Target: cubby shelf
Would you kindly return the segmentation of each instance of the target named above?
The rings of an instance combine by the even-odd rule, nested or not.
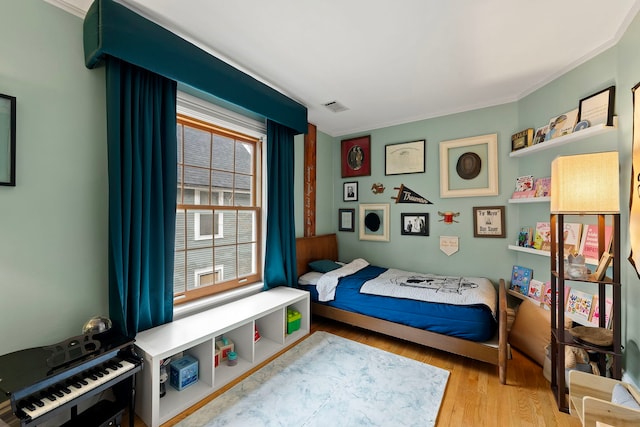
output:
[[[149,427],[159,426],[282,350],[309,334],[310,328],[310,301],[308,292],[286,287],[279,287],[141,332],[136,337],[136,349],[144,361],[144,367],[139,376],[136,397],[136,412]],[[162,360],[180,354],[188,354],[198,359],[199,377],[197,382],[179,391],[166,384],[166,395],[160,399],[160,365]],[[223,334],[233,342],[238,356],[238,365],[228,367],[225,361],[214,368],[215,340]],[[300,328],[292,333],[287,335],[287,308],[292,308],[301,313]],[[254,340],[254,327],[257,327],[261,337],[258,341]]]

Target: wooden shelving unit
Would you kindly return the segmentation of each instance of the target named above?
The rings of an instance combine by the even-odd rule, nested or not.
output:
[[[568,412],[567,387],[565,373],[565,346],[572,346],[584,349],[593,354],[597,362],[601,375],[609,375],[616,380],[622,378],[621,326],[620,242],[620,214],[603,215],[598,213],[599,254],[603,253],[605,249],[604,238],[606,217],[610,217],[613,224],[612,244],[613,266],[613,277],[598,281],[589,278],[580,280],[567,278],[563,262],[557,260],[564,260],[564,245],[557,242],[557,231],[564,228],[564,214],[551,214],[551,253],[558,256],[551,256],[551,363],[552,367],[551,380],[551,387],[557,402],[558,408],[564,412]],[[587,287],[597,288],[598,301],[600,314],[599,326],[605,328],[606,324],[606,305],[607,290],[609,290],[613,301],[611,327],[613,331],[613,345],[609,348],[603,348],[576,341],[565,327],[566,309],[564,299],[560,301],[557,296],[565,296],[566,282],[582,282]],[[607,359],[610,359],[610,369],[607,369]]]

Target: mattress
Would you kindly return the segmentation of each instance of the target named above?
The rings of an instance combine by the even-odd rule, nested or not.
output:
[[[309,291],[313,301],[325,305],[413,327],[468,340],[481,342],[490,340],[495,334],[497,323],[491,308],[484,304],[457,305],[435,302],[428,302],[411,299],[390,297],[361,293],[361,288],[366,281],[376,278],[388,269],[369,265],[355,273],[340,278],[335,291],[335,297],[332,301],[320,302],[318,298],[318,292],[315,285],[307,285],[299,284],[300,288]]]

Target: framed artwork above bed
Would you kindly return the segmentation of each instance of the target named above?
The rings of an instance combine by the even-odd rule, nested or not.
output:
[[[389,204],[359,204],[359,240],[380,241],[389,241]]]
[[[401,235],[425,236],[429,235],[429,213],[401,213]]]

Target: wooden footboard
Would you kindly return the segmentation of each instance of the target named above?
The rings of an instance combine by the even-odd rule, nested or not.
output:
[[[499,379],[502,384],[506,384],[507,366],[507,304],[505,282],[500,278],[498,289],[498,330],[495,337],[490,341],[480,343],[440,334],[376,318],[347,311],[316,303],[312,303],[312,314],[342,322],[437,349],[495,365],[499,367]],[[336,234],[297,239],[297,262],[298,274],[301,275],[308,271],[308,263],[313,260],[324,259],[338,260]]]

